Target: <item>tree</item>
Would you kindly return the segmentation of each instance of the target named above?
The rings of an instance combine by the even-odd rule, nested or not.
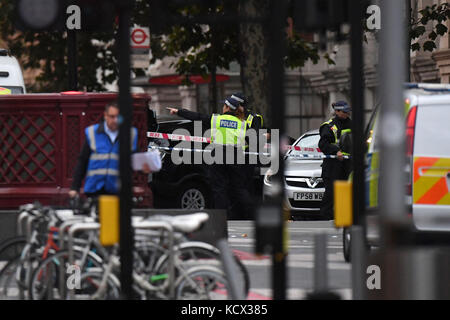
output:
[[[40,70],[33,85],[27,89],[31,92],[56,92],[66,90],[68,86],[67,63],[67,33],[58,31],[37,32],[17,30],[14,24],[14,0],[2,0],[0,4],[0,35],[6,42],[13,55],[19,58],[22,64],[22,68],[26,70]],[[114,43],[110,40],[113,39],[113,31],[106,33],[78,33],[78,76],[80,80],[80,87],[88,91],[101,91],[105,90],[104,84],[113,82],[117,77]],[[96,76],[99,71],[99,80]]]
[[[241,80],[244,93],[251,98],[251,104],[258,111],[265,115],[268,111],[267,100],[268,85],[267,72],[267,48],[268,44],[264,27],[255,23],[240,24],[226,17],[249,17],[261,19],[267,18],[270,13],[269,5],[271,0],[226,0],[204,1],[198,0],[183,5],[183,1],[171,2],[177,4],[177,13],[184,18],[167,25],[163,33],[158,35],[152,34],[151,48],[153,57],[151,62],[169,56],[176,57],[174,67],[179,74],[213,74],[217,68],[228,69],[231,62],[236,61],[241,65]],[[14,55],[20,59],[25,70],[36,69],[41,70],[33,87],[29,88],[29,92],[56,91],[63,91],[68,87],[66,32],[42,32],[38,33],[16,30],[14,26],[14,0],[1,0],[0,5],[0,37],[4,39]],[[118,77],[115,43],[114,39],[117,28],[115,24],[110,32],[78,33],[78,75],[80,88],[90,91],[104,91],[106,84],[112,84]],[[449,31],[444,23],[450,16],[450,9],[447,3],[424,8],[418,14],[418,18],[412,18],[410,36],[412,41],[425,34],[425,26],[429,21],[437,22],[428,36],[429,40],[423,44],[423,49],[417,42],[411,45],[412,50],[434,50],[436,37]],[[334,63],[327,54],[320,54],[316,44],[306,40],[296,30],[291,30],[286,38],[287,52],[285,62],[286,68],[295,68],[303,66],[309,60],[317,63],[320,58],[325,58],[330,63]],[[150,0],[136,0],[132,19],[136,24],[144,26],[149,24],[150,8]],[[226,22],[220,24],[212,23],[213,19],[222,16]],[[145,74],[143,70],[134,70],[137,75]],[[203,21],[191,21],[203,16]]]
[[[237,1],[224,0],[210,2],[214,5],[203,7],[196,5],[189,5],[178,7],[178,14],[190,15],[193,20],[169,27],[155,39],[153,35],[152,47],[153,59],[160,59],[164,57],[171,56],[176,58],[173,66],[178,74],[201,74],[205,75],[214,74],[217,68],[228,69],[232,62],[236,61],[240,64],[241,82],[244,94],[249,98],[250,103],[254,110],[265,115],[269,113],[268,97],[269,92],[268,65],[269,61],[268,50],[269,46],[266,27],[267,21],[270,15],[270,0],[255,0]],[[296,30],[291,30],[292,36],[286,38],[288,54],[285,61],[285,65],[290,68],[302,67],[306,61],[311,60],[316,64],[320,58],[316,45],[308,42]],[[226,20],[222,23],[213,23],[208,25],[201,21],[213,21],[212,17],[239,17],[239,20]],[[211,110],[215,112],[216,104],[212,98]],[[286,19],[286,29],[288,24]]]
[[[411,42],[415,41],[426,33],[426,27],[429,22],[434,22],[431,30],[428,34],[428,40],[424,42],[422,48],[423,50],[432,52],[436,48],[436,42],[437,36],[443,36],[448,32],[448,28],[444,24],[450,17],[450,3],[443,3],[439,5],[435,4],[431,6],[427,6],[418,12],[418,18],[414,17],[413,9],[411,9],[411,18],[409,34]],[[419,51],[421,47],[419,42],[411,43],[411,50],[415,51]]]

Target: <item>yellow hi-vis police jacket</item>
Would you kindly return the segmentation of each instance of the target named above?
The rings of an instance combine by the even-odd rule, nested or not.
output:
[[[245,144],[246,124],[246,120],[241,120],[233,115],[225,114],[221,115],[213,114],[211,118],[211,143],[223,145],[239,145],[244,148]]]

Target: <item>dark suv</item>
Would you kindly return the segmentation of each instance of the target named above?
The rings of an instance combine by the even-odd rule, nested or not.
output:
[[[162,158],[162,169],[158,172],[152,174],[149,183],[154,195],[154,204],[155,208],[171,208],[196,209],[213,208],[213,199],[211,187],[211,182],[208,176],[208,165],[204,164],[174,164],[171,158],[171,151],[165,150],[160,150]],[[176,129],[185,129],[192,137],[194,134],[194,122],[177,116],[163,116],[157,118],[150,114],[149,121],[149,130],[155,132],[172,134]],[[261,201],[262,197],[262,185],[263,178],[255,171],[252,182],[253,186],[252,195],[255,201]],[[175,147],[182,141],[173,141],[155,138],[149,138],[149,145],[164,147]],[[191,159],[191,163],[194,163],[194,152],[188,152]],[[205,148],[208,144],[204,143],[201,148]],[[192,143],[190,148],[195,148]],[[203,132],[209,128],[204,128]],[[184,151],[179,154],[182,156]]]

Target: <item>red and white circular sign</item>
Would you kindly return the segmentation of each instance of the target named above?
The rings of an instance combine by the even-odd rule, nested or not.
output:
[[[148,27],[134,27],[136,28],[131,28],[131,48],[142,48],[146,49],[150,48],[150,32]]]

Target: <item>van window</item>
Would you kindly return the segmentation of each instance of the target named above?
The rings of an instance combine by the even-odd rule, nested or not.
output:
[[[415,133],[414,152],[414,156],[423,156],[450,157],[450,127],[449,123],[450,117],[450,105],[419,106],[417,113]]]

